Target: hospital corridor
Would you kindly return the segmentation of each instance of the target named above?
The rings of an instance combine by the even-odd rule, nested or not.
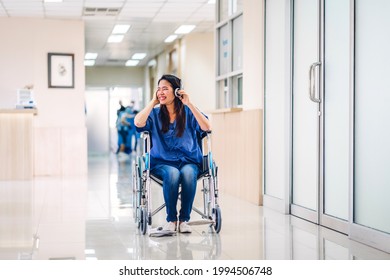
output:
[[[390,61],[389,50],[390,0],[139,0],[0,0],[0,261],[26,260],[27,266],[35,260],[78,260],[85,265],[95,261],[127,261],[184,260],[248,261],[269,260],[320,260],[314,263],[335,263],[331,261],[351,260],[390,260],[390,109]],[[174,209],[178,186],[183,190],[183,210],[175,220]],[[167,221],[180,224],[176,232],[164,232]],[[203,215],[193,208],[188,221],[196,181],[194,207],[208,212]],[[151,148],[145,152],[145,135],[140,130],[147,130]],[[197,145],[205,134],[211,139],[207,146]],[[162,187],[154,177],[168,178],[172,179]],[[135,192],[144,182],[147,188]],[[166,201],[168,205],[153,213]]]

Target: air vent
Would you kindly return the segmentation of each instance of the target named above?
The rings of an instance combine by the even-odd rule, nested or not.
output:
[[[83,16],[91,16],[89,17],[97,16],[101,17],[102,16],[107,16],[111,17],[116,16],[120,13],[121,9],[119,8],[113,8],[95,7],[84,7],[83,14]]]
[[[118,66],[123,66],[125,65],[126,61],[119,59],[107,59],[106,62],[107,65]]]
[[[124,61],[123,60],[115,59],[108,59],[107,61],[110,63],[124,63]]]

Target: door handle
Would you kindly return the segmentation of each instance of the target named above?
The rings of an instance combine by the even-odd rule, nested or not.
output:
[[[320,99],[315,97],[315,90],[316,92],[315,83],[315,69],[316,67],[321,65],[321,62],[316,62],[312,64],[311,65],[309,69],[309,97],[311,101],[318,103],[322,102],[321,101]]]

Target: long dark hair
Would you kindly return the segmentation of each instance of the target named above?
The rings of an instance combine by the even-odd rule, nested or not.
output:
[[[186,121],[186,116],[184,108],[184,105],[179,98],[175,96],[174,103],[174,110],[176,114],[176,134],[179,138],[183,135],[185,127]],[[159,116],[161,120],[162,124],[162,132],[164,133],[168,132],[169,128],[170,120],[169,113],[167,109],[166,105],[160,105],[160,111]],[[170,83],[173,89],[173,93],[177,88],[181,89],[181,81],[178,77],[169,74],[165,74],[159,79],[158,84],[159,84],[161,80],[165,80]]]

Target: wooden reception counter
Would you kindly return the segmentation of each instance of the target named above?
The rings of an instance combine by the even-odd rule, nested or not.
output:
[[[36,109],[0,109],[0,181],[9,180],[27,180],[32,179],[33,175],[33,116],[38,113]]]

